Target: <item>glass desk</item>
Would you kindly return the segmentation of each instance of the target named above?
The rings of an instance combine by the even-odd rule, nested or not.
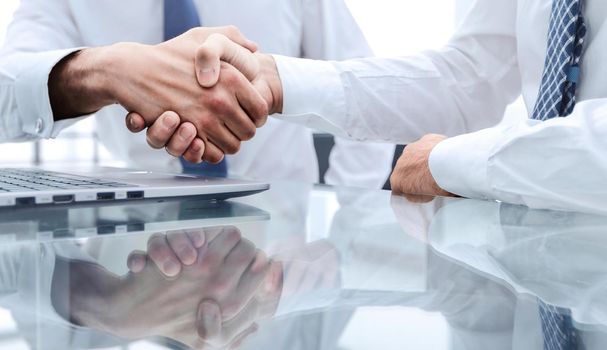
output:
[[[224,202],[181,201],[3,210],[0,214],[0,349],[185,349],[189,348],[290,349],[606,349],[607,341],[607,218],[588,214],[532,210],[501,203],[441,198],[425,203],[414,203],[386,192],[274,182],[269,192]],[[161,267],[178,272],[169,277],[154,263],[165,254],[177,254],[180,239],[197,242],[196,257],[187,264]],[[129,271],[127,260],[137,267]]]

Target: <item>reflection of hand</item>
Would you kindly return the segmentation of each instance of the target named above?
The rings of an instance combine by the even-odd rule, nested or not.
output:
[[[267,103],[269,114],[280,113],[282,109],[282,87],[274,59],[270,56],[244,50],[237,43],[218,36],[210,37],[199,49],[197,57],[197,72],[209,72],[209,74],[198,74],[198,81],[202,86],[209,87],[225,85],[235,91],[236,95],[242,94],[240,87],[227,81],[225,75],[235,68],[242,72],[251,82]],[[161,118],[148,128],[148,139],[157,147],[165,147],[169,153],[175,156],[185,155],[187,160],[191,160],[190,155],[198,153],[194,150],[205,145],[199,140],[181,136],[181,129],[194,129],[187,122],[179,126],[166,127]],[[145,119],[136,113],[132,113],[127,116],[126,124],[132,132],[142,131],[146,124]],[[217,104],[222,105],[230,102],[230,100],[216,100]],[[172,119],[179,119],[174,113],[168,112]],[[211,154],[215,154],[216,148],[211,144],[214,150]],[[205,160],[209,159],[205,154]],[[263,122],[256,125],[261,126]]]
[[[315,291],[315,290],[331,288],[339,286],[340,280],[340,259],[334,247],[326,241],[318,241],[310,244],[299,250],[290,252],[284,252],[275,258],[282,263],[284,271],[284,277],[282,295],[287,296],[295,294],[301,294]]]
[[[257,251],[252,243],[242,238],[237,230],[227,228],[205,236],[206,242],[196,260],[188,266],[183,266],[178,277],[168,278],[160,273],[154,264],[147,264],[137,273],[109,282],[98,273],[70,273],[70,279],[77,278],[75,282],[70,282],[74,290],[70,303],[77,306],[74,316],[81,324],[131,339],[153,336],[169,337],[197,348],[210,344],[217,347],[222,347],[239,341],[256,329],[255,320],[259,318],[260,305],[252,300],[268,272],[269,266],[265,257]]]
[[[426,135],[418,141],[407,146],[399,160],[393,173],[390,179],[392,190],[395,194],[405,195],[411,202],[428,202],[437,196],[454,196],[440,188],[434,179],[430,171],[429,164],[430,153],[437,144],[446,139],[446,137],[439,135]]]
[[[121,43],[105,47],[86,49],[66,58],[53,69],[49,78],[49,94],[55,118],[62,119],[90,113],[110,104],[119,103],[131,112],[137,112],[146,125],[152,125],[162,114],[160,130],[171,130],[176,133],[175,141],[185,139],[194,142],[194,146],[187,155],[188,160],[200,162],[202,158],[211,162],[219,162],[224,155],[237,152],[241,142],[252,138],[257,127],[264,123],[268,114],[268,104],[250,82],[258,74],[259,68],[253,59],[239,66],[238,70],[227,64],[208,67],[196,63],[208,60],[206,47],[227,41],[234,44],[226,54],[241,50],[249,54],[257,49],[255,44],[245,39],[239,31],[232,27],[218,28],[196,28],[170,41],[154,46],[131,43]],[[152,147],[164,147],[152,130],[147,136]],[[218,74],[220,68],[221,73],[216,84],[207,85],[198,82]],[[167,115],[165,111],[175,111]],[[189,122],[180,126],[181,122]]]

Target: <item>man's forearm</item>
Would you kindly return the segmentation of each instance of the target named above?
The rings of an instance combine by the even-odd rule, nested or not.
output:
[[[59,62],[50,73],[48,84],[50,101],[55,121],[77,117],[93,113],[106,106],[116,102],[111,93],[111,79],[107,71],[111,51],[111,47],[102,47],[81,50],[68,56]]]

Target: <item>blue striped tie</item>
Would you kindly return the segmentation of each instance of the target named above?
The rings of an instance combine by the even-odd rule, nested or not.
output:
[[[576,91],[580,76],[580,61],[582,56],[586,27],[583,15],[583,5],[582,0],[553,0],[548,40],[547,55],[541,84],[537,100],[532,117],[538,120],[547,120],[558,117],[566,117],[572,113],[576,102]],[[550,305],[540,300],[539,304],[540,320],[542,325],[543,341],[543,349],[548,350],[574,350],[579,348],[579,340],[569,310]]]
[[[579,348],[579,344],[577,332],[574,326],[569,310],[550,305],[540,300],[539,303],[540,319],[542,327],[544,346],[543,345],[544,350],[575,350]]]
[[[568,116],[572,113],[576,102],[576,90],[580,77],[580,61],[582,56],[584,40],[586,33],[586,27],[583,15],[583,5],[582,0],[554,0],[552,7],[548,40],[547,55],[541,84],[536,104],[532,115],[533,119],[542,120]]]
[[[196,6],[192,0],[164,0],[164,40],[170,40],[184,33],[190,29],[201,26],[201,22],[197,10]],[[183,173],[207,176],[222,177],[227,177],[227,162],[225,159],[220,163],[215,165],[207,163],[197,164],[188,163],[185,159],[180,158],[183,168]]]

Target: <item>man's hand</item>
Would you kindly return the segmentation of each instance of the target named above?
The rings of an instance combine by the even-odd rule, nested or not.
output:
[[[437,196],[453,196],[453,194],[447,192],[440,188],[434,179],[429,168],[429,159],[431,151],[442,141],[447,137],[440,135],[430,134],[423,137],[418,141],[407,146],[397,163],[396,167],[390,179],[392,190],[395,194],[405,195],[410,200],[416,202],[426,202]]]
[[[196,64],[198,75],[198,82],[203,86],[214,86],[222,83],[223,71],[235,68],[244,73],[265,100],[269,109],[269,114],[282,113],[283,94],[281,82],[276,65],[272,56],[243,50],[237,43],[218,36],[212,36],[198,50]],[[170,122],[171,128],[160,117],[148,130],[148,139],[157,147],[164,146],[170,154],[177,157],[182,156],[187,160],[193,162],[198,149],[205,146],[201,140],[183,136],[193,134],[194,126],[188,123],[184,123],[179,126]],[[126,119],[126,124],[130,131],[139,132],[145,129],[146,123],[143,117],[137,113],[130,113]],[[171,119],[178,119],[171,112]]]
[[[241,142],[253,138],[257,127],[263,125],[269,113],[267,101],[251,83],[259,74],[260,68],[254,60],[239,61],[238,57],[250,57],[256,49],[255,44],[247,40],[234,27],[213,28],[196,28],[170,41],[154,46],[131,43],[121,43],[105,47],[86,49],[66,58],[53,69],[49,78],[49,93],[53,111],[57,120],[94,112],[107,105],[119,103],[129,111],[138,113],[146,125],[151,125],[161,116],[162,127],[155,128],[148,133],[148,141],[152,146],[159,148],[188,140],[193,146],[187,155],[190,161],[199,162],[203,159],[213,162],[220,162],[224,155],[238,152]],[[226,46],[231,49],[220,52],[218,58],[238,63],[238,70],[229,64],[209,65],[197,64],[209,59],[209,54],[218,45]],[[163,141],[154,131],[164,129],[176,136]],[[181,122],[190,122],[184,126],[180,126]],[[207,41],[210,49],[203,45]],[[213,55],[211,60],[218,61]],[[229,42],[234,45],[224,45]]]

